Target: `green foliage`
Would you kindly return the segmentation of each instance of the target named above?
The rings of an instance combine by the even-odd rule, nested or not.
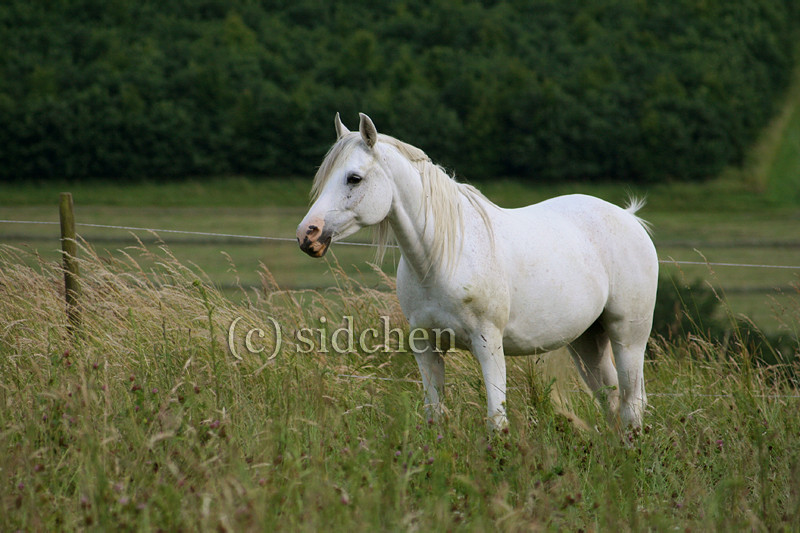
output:
[[[748,318],[733,315],[721,294],[708,283],[699,279],[687,284],[676,277],[660,278],[654,316],[652,334],[671,343],[691,342],[693,338],[719,346],[719,351],[735,357],[745,354],[752,362],[769,365],[792,363],[787,371],[788,375],[797,376],[797,358],[800,353],[800,342],[795,334],[781,332],[765,333]]]
[[[631,0],[555,1],[408,0],[382,4],[355,1],[328,3],[306,0],[259,3],[243,0],[164,3],[146,0],[32,2],[11,0],[0,8],[0,179],[104,177],[179,177],[221,174],[311,174],[332,140],[331,118],[337,110],[351,122],[359,111],[369,112],[380,129],[424,148],[434,159],[472,178],[500,175],[523,176],[532,181],[617,178],[636,182],[705,178],[742,159],[744,148],[770,117],[790,74],[798,9],[791,0],[637,2]]]
[[[720,299],[708,284],[699,279],[691,283],[681,282],[677,277],[659,278],[658,293],[653,322],[653,333],[673,342],[692,334],[708,338],[719,339],[725,332],[724,323],[720,314]]]

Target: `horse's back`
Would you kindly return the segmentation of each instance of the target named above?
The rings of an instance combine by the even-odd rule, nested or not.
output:
[[[633,202],[634,208],[625,209],[596,197],[580,194],[573,194],[553,198],[519,209],[508,210],[514,219],[521,221],[527,219],[527,223],[538,224],[547,221],[546,225],[556,233],[578,231],[592,250],[607,256],[608,260],[618,261],[628,256],[626,260],[645,263],[656,261],[655,248],[644,223],[635,213],[639,203]]]
[[[645,222],[635,215],[636,209],[642,205],[638,202],[632,202],[633,208],[626,209],[592,196],[577,194],[573,194],[550,199],[529,207],[540,210],[539,216],[559,216],[567,223],[575,226],[584,237],[588,253],[599,255],[610,277],[610,282],[616,286],[635,284],[655,285],[655,278],[657,278],[658,262],[656,251]]]

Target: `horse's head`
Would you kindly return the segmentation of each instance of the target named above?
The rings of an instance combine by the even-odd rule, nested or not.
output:
[[[380,160],[375,147],[379,134],[370,118],[362,113],[358,133],[351,133],[342,123],[337,113],[335,120],[338,139],[326,156],[316,175],[312,192],[313,204],[297,230],[297,239],[301,250],[313,257],[322,257],[327,251],[331,242],[347,237],[364,227],[380,223],[387,217],[391,207],[393,191],[390,179]]]

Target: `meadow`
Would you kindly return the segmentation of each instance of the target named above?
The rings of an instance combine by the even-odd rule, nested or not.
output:
[[[468,353],[448,354],[446,420],[433,424],[422,416],[422,394],[413,357],[393,342],[376,352],[325,350],[320,337],[330,338],[348,315],[356,331],[381,327],[381,317],[407,332],[389,276],[380,276],[379,286],[363,286],[339,269],[332,269],[333,289],[282,291],[267,268],[259,269],[260,286],[233,299],[221,293],[198,268],[184,265],[166,247],[137,245],[111,258],[81,249],[82,326],[71,330],[64,315],[61,271],[52,261],[31,262],[27,252],[4,245],[0,249],[0,375],[0,472],[0,530],[215,530],[219,531],[532,530],[796,530],[800,525],[800,419],[791,366],[756,367],[746,344],[727,351],[697,335],[676,342],[652,340],[646,374],[650,403],[642,432],[618,432],[608,425],[596,404],[567,373],[557,371],[564,354],[512,359],[509,365],[509,433],[490,436],[485,429],[483,389],[479,369]],[[302,327],[314,330],[319,342],[311,353],[293,339]],[[786,320],[800,324],[800,303],[795,299]],[[255,336],[249,350],[245,330],[266,332]],[[230,339],[230,326],[238,317],[242,328]],[[275,323],[281,328],[280,347],[276,349]]]
[[[79,252],[82,278],[82,327],[71,333],[65,316],[55,226],[3,226],[0,266],[0,402],[1,530],[216,530],[220,531],[413,530],[796,530],[800,525],[799,399],[795,386],[796,362],[766,367],[753,364],[760,354],[735,334],[722,345],[691,330],[668,341],[654,337],[649,349],[646,375],[650,404],[641,433],[617,433],[579,384],[564,353],[513,359],[509,365],[510,433],[493,436],[485,431],[485,396],[479,370],[469,353],[448,354],[447,419],[434,425],[423,417],[421,387],[413,357],[394,340],[374,353],[330,350],[333,333],[351,316],[356,333],[382,327],[381,316],[408,333],[393,291],[391,256],[380,273],[369,266],[372,249],[338,246],[326,261],[310,260],[291,243],[194,242],[192,236],[78,228],[87,242]],[[256,205],[287,184],[222,180],[174,187],[182,205],[162,205],[168,194],[154,194],[149,206],[136,205],[151,186],[103,191],[75,187],[78,222],[290,237],[305,208]],[[796,248],[763,245],[763,240],[788,242],[796,237],[797,209],[773,204],[745,209],[734,188],[710,183],[721,191],[712,210],[698,207],[709,194],[673,186],[671,192],[650,191],[645,216],[654,223],[661,256],[697,260],[696,242],[718,244],[702,251],[709,260],[798,264]],[[750,304],[758,323],[795,333],[800,320],[797,291],[735,292],[735,287],[792,285],[796,274],[756,270],[662,265],[720,287],[725,311],[734,317]],[[501,204],[571,191],[532,190],[507,182],[483,187]],[[53,221],[56,207],[21,201],[1,209],[3,218]],[[203,205],[237,186],[256,189],[242,196],[250,205]],[[605,186],[591,192],[623,202],[626,188]],[[312,330],[317,346],[310,351],[296,341],[298,330]],[[241,316],[230,350],[230,324]],[[275,323],[283,334],[276,350]],[[742,247],[742,241],[762,242],[758,247]]]
[[[377,530],[792,531],[800,530],[800,417],[796,358],[768,366],[756,363],[768,347],[754,345],[740,333],[741,314],[767,330],[797,336],[800,314],[796,271],[662,264],[662,273],[712,286],[731,334],[723,340],[706,337],[701,327],[651,339],[645,375],[650,402],[641,432],[616,431],[582,388],[563,353],[509,360],[509,433],[487,434],[484,416],[485,396],[479,368],[468,353],[447,354],[446,419],[434,425],[423,417],[421,388],[414,359],[394,338],[371,353],[359,347],[331,350],[336,330],[350,322],[356,333],[389,324],[409,333],[393,291],[391,253],[380,271],[369,266],[370,248],[337,246],[325,261],[310,260],[292,244],[80,227],[81,325],[71,329],[65,315],[56,226],[0,224],[0,530],[373,531]],[[799,175],[800,110],[788,104],[744,167],[702,184],[670,183],[638,189],[611,183],[534,187],[507,180],[477,183],[490,198],[509,208],[567,192],[587,192],[621,204],[629,193],[648,196],[642,216],[652,222],[661,259],[799,265],[797,231],[800,210],[790,182]],[[224,179],[124,185],[105,182],[0,184],[0,219],[56,221],[58,191],[74,192],[77,222],[292,238],[304,210],[310,179]],[[303,329],[315,338],[312,350],[297,340]]]

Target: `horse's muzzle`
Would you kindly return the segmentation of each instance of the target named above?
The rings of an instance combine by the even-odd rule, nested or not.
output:
[[[297,232],[297,240],[301,250],[312,257],[319,258],[325,255],[328,249],[332,239],[332,232],[323,230],[319,225],[312,224],[305,227],[301,226]]]

